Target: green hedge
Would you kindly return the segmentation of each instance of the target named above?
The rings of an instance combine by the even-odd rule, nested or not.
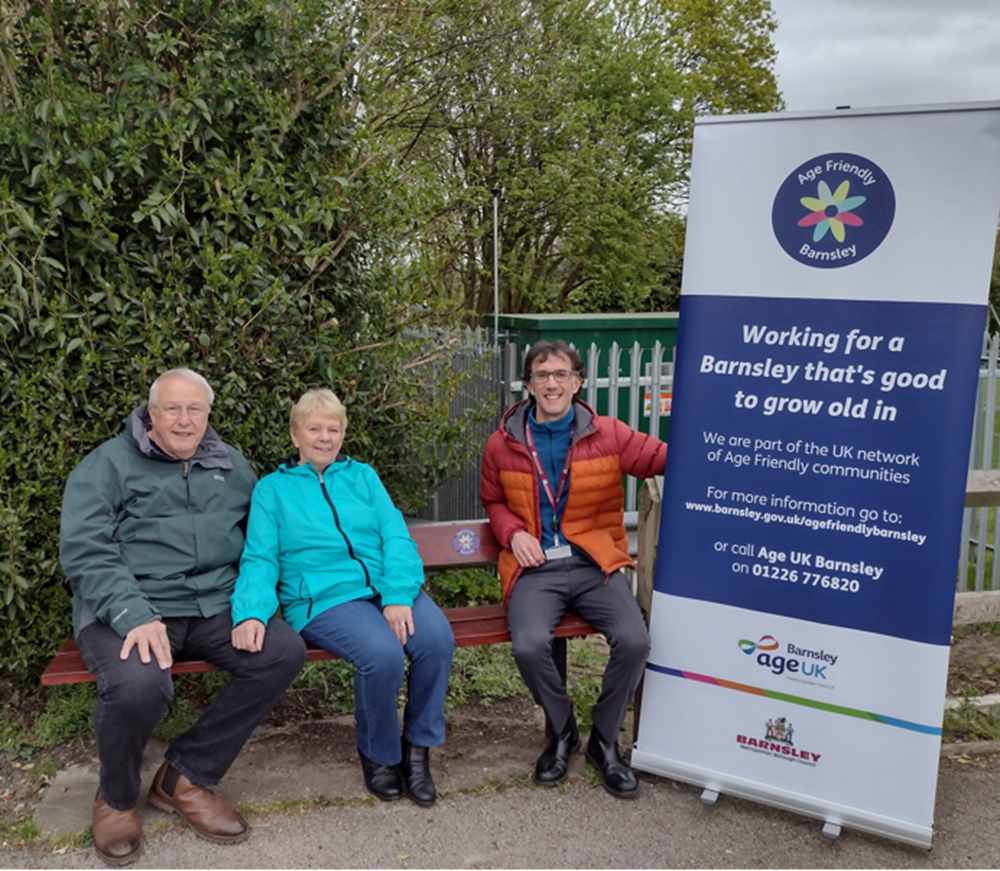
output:
[[[398,182],[358,112],[359,86],[350,72],[357,21],[346,21],[342,4],[327,2],[113,2],[109,0],[51,0],[0,19],[0,166],[0,671],[31,678],[69,629],[69,597],[58,568],[58,524],[63,480],[84,454],[117,431],[159,370],[189,364],[209,377],[218,395],[211,422],[263,472],[288,455],[287,405],[308,386],[330,385],[344,398],[351,419],[345,451],[374,463],[404,509],[418,505],[462,452],[463,422],[448,419],[448,403],[456,384],[443,344],[409,339],[404,331],[418,320],[434,323],[434,314],[410,298],[385,265],[398,255],[392,191]]]

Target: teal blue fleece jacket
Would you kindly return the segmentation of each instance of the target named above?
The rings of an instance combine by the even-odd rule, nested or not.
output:
[[[252,618],[266,623],[281,604],[284,618],[297,632],[322,611],[351,600],[380,596],[383,605],[412,605],[424,579],[422,560],[404,521],[373,467],[343,456],[327,467],[322,476],[309,464],[285,465],[259,481],[253,493],[245,546],[231,605],[233,626]]]

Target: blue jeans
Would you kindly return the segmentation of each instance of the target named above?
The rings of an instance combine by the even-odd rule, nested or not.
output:
[[[300,632],[308,643],[327,650],[355,666],[354,691],[358,751],[369,759],[382,765],[394,765],[401,761],[401,736],[397,713],[397,696],[403,681],[406,657],[410,660],[407,697],[402,733],[413,746],[434,747],[443,743],[445,734],[444,706],[455,643],[448,619],[428,595],[420,591],[412,607],[415,632],[402,647],[382,614],[380,601],[376,599],[355,600],[330,608],[313,618]]]

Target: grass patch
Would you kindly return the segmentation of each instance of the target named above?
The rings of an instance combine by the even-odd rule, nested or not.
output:
[[[943,727],[943,740],[947,742],[964,742],[994,740],[1000,740],[1000,714],[975,706],[967,698],[960,707],[945,712]]]
[[[90,731],[96,702],[96,689],[93,682],[68,686],[57,687],[50,690],[45,707],[35,721],[32,731],[33,743],[40,747],[50,747],[67,742]]]
[[[316,696],[315,701],[323,711],[336,714],[343,714],[352,712],[354,708],[354,695],[353,690],[354,668],[350,663],[342,660],[327,661],[306,663],[294,682],[290,691],[304,690]]]
[[[603,675],[608,659],[608,652],[601,638],[591,637],[571,641],[568,646],[568,692],[572,700],[578,724],[582,732],[589,732],[592,725],[591,708],[596,702],[600,694]]]
[[[196,721],[201,713],[201,709],[192,702],[188,697],[175,695],[167,714],[160,720],[153,733],[158,739],[168,742],[187,731]]]
[[[474,699],[486,704],[528,694],[511,653],[511,644],[505,643],[473,648],[460,648],[456,650],[449,684],[449,690],[446,706],[448,711]]]
[[[12,760],[31,760],[38,751],[63,744],[90,732],[96,698],[93,684],[78,685],[52,688],[44,697],[44,705],[33,718],[30,712],[24,713],[15,705],[0,711],[0,751],[4,751]],[[55,765],[50,758],[46,765]]]
[[[16,844],[21,844],[39,840],[41,836],[40,830],[32,817],[28,816],[11,821],[0,820],[0,842],[12,842]]]
[[[486,704],[529,695],[512,656],[510,643],[457,649],[450,680],[447,707],[449,711],[469,701],[476,701]],[[598,638],[572,640],[568,646],[568,692],[573,701],[579,725],[585,732],[591,726],[591,709],[600,694],[602,677],[608,658],[607,649]]]
[[[37,783],[42,784],[52,779],[59,772],[59,765],[55,759],[49,753],[44,753],[36,758],[27,766],[22,766],[29,771]]]
[[[11,708],[0,710],[0,751],[15,753],[25,742],[25,737],[28,730],[24,723],[16,716]]]

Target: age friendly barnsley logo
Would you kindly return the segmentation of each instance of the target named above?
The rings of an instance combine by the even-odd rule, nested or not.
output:
[[[802,264],[818,268],[838,268],[859,262],[879,247],[891,228],[895,213],[895,194],[889,178],[877,164],[859,155],[848,153],[827,153],[806,161],[790,173],[777,191],[772,208],[772,227],[778,242],[788,255]]]

